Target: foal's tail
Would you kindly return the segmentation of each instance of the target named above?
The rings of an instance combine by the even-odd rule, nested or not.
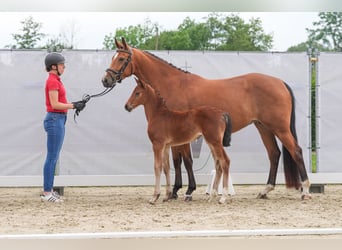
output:
[[[297,164],[293,159],[289,152],[284,145],[282,146],[283,152],[283,161],[285,178],[286,182],[286,186],[289,188],[294,188],[298,189],[301,187],[300,178],[299,172]],[[295,125],[295,104],[294,95],[292,89],[284,82],[285,85],[289,92],[290,92],[292,105],[291,115],[290,128],[292,134],[295,140],[297,141],[297,137]]]
[[[223,114],[224,121],[225,119],[226,127],[224,132],[223,141],[223,146],[227,147],[230,146],[231,137],[231,133],[232,129],[230,116],[226,113]]]

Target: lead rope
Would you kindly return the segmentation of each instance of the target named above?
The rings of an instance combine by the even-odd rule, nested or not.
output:
[[[86,94],[83,95],[82,100],[85,103],[89,102],[91,98],[95,97],[99,97],[103,96],[111,91],[115,86],[115,83],[112,87],[108,88],[107,88],[103,91],[97,94],[92,95]],[[74,122],[77,123],[76,118],[76,116],[78,116],[80,112],[80,110],[75,110],[74,117]]]

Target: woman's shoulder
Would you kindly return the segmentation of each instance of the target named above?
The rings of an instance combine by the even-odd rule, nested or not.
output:
[[[50,89],[50,88],[59,89],[62,84],[60,80],[60,79],[50,75],[47,79],[46,82],[46,87]]]

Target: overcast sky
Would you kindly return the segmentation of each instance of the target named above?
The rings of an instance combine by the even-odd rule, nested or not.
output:
[[[21,33],[22,24],[20,22],[31,15],[35,21],[43,24],[42,32],[49,35],[57,35],[70,28],[72,22],[76,28],[76,36],[75,40],[77,49],[102,49],[104,37],[110,33],[114,33],[117,28],[123,28],[132,25],[142,24],[147,17],[154,23],[156,22],[161,26],[163,30],[177,29],[178,25],[188,16],[197,21],[202,21],[204,17],[208,16],[209,12],[0,12],[0,49],[9,44],[16,44],[12,38],[12,34]],[[306,28],[312,28],[313,21],[318,21],[318,12],[234,12],[247,21],[252,17],[261,19],[265,33],[269,34],[273,34],[274,42],[272,51],[285,51],[291,46],[306,41],[307,37]],[[223,14],[227,15],[230,13],[226,12]]]

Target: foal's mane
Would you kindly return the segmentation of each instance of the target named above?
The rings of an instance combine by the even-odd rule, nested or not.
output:
[[[142,52],[151,56],[172,67],[183,72],[183,73],[190,74],[192,74],[189,71],[181,69],[182,68],[177,67],[171,63],[170,63],[163,59],[148,51],[143,50]]]
[[[151,87],[155,92],[157,99],[157,105],[168,110],[169,110],[168,105],[167,107],[166,101],[162,95],[161,96],[160,92],[151,86]]]

